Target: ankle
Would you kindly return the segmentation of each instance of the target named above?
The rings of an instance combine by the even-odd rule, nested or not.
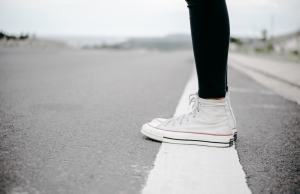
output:
[[[224,97],[220,97],[218,98],[206,98],[204,99],[211,100],[224,100],[226,98]]]
[[[226,102],[225,98],[216,98],[218,99],[214,98],[199,98],[199,102],[203,103],[201,104],[212,105],[222,105],[226,103]]]
[[[202,99],[209,100],[224,100],[225,98],[225,96],[219,97],[201,97],[198,93],[198,97]]]
[[[201,98],[207,101],[216,102],[224,102],[225,101],[225,97],[220,97],[222,98]]]

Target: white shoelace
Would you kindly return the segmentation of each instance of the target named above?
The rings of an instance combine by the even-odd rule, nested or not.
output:
[[[190,118],[195,118],[198,113],[199,113],[201,104],[197,93],[195,94],[191,94],[189,97],[189,103],[190,107],[192,104],[192,111],[189,113],[185,114],[172,118],[168,120],[163,124],[166,126],[171,125],[175,125],[177,122],[180,125],[182,125],[184,121],[189,122]]]

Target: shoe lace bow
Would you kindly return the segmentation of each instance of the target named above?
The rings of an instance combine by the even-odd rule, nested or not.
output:
[[[182,125],[184,121],[188,122],[191,118],[195,118],[197,114],[200,110],[201,104],[197,93],[195,94],[191,94],[189,97],[189,106],[191,106],[192,110],[192,111],[186,114],[181,115],[170,119],[164,124],[167,125],[174,125],[175,123],[179,123],[177,124]]]

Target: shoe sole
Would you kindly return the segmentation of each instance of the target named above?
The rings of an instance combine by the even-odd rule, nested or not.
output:
[[[237,130],[238,129],[234,128],[232,130],[234,134],[233,137],[233,141],[236,142],[237,140]],[[164,121],[159,121],[157,122],[161,123]]]
[[[224,147],[224,148],[233,146],[232,145],[234,140],[232,135],[225,136],[202,134],[189,134],[185,133],[175,132],[163,131],[168,135],[158,135],[162,132],[158,129],[155,129],[151,128],[143,127],[141,131],[141,133],[151,139],[162,142],[178,144],[191,145],[207,146],[212,147]]]

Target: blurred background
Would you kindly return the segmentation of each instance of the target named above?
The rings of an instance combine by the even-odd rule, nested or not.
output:
[[[153,166],[160,144],[146,139],[140,134],[141,125],[154,117],[171,117],[194,67],[187,3],[182,0],[0,0],[0,193],[140,193]],[[251,190],[255,193],[299,193],[299,145],[300,100],[300,0],[227,0],[231,26],[231,41],[229,57],[229,83],[232,96],[232,104],[238,120],[239,136],[237,150]]]
[[[111,2],[99,0],[45,0],[41,1],[33,0],[1,0],[0,15],[0,32],[1,46],[12,46],[22,40],[23,44],[34,46],[52,44],[87,49],[101,49],[105,48],[120,49],[174,49],[191,48],[188,11],[185,0],[154,0],[150,1],[132,0],[123,1],[117,0]],[[231,23],[232,49],[237,51],[271,54],[275,53],[290,59],[299,60],[300,12],[299,13],[300,4],[299,0],[262,0],[258,1],[246,0],[227,0]]]

